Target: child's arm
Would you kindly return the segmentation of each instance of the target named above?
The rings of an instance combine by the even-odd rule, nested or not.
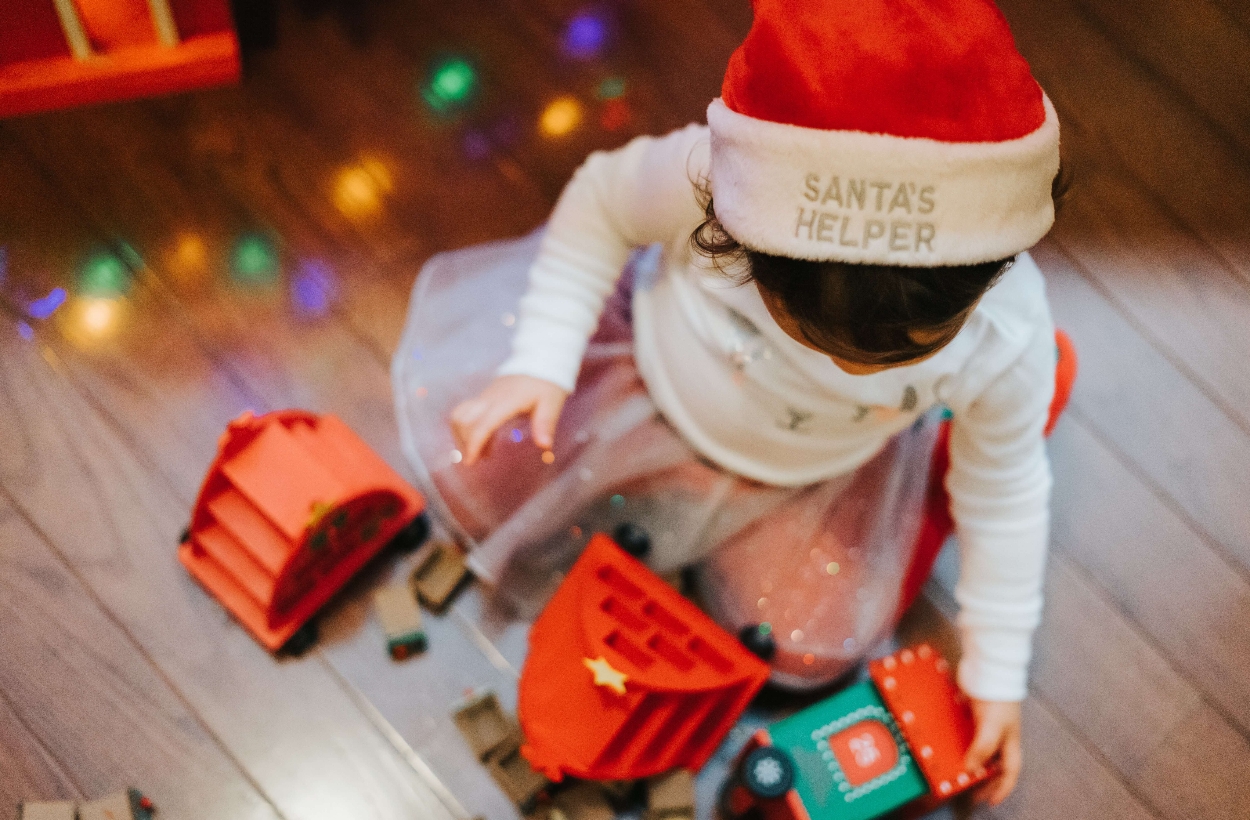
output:
[[[967,407],[956,413],[951,432],[951,466],[947,482],[961,550],[961,575],[956,589],[963,654],[958,674],[961,687],[973,700],[979,730],[969,759],[976,766],[998,753],[1004,774],[980,793],[993,804],[1001,801],[1013,789],[1021,768],[1019,703],[1027,695],[1027,672],[1033,635],[1042,611],[1042,588],[1049,531],[1050,470],[1043,434],[1053,393],[1055,357],[1053,329],[1049,319],[1041,324],[1019,358]]]
[[[521,301],[511,357],[500,367],[499,376],[482,394],[452,410],[452,426],[467,465],[474,462],[502,422],[517,415],[531,414],[534,440],[540,447],[550,447],[562,403],[574,386],[588,340],[594,332],[605,301],[615,287],[633,247],[674,238],[679,230],[690,231],[699,222],[700,212],[693,183],[699,173],[706,173],[707,128],[693,125],[658,138],[639,137],[616,151],[592,153],[566,186],[550,218],[536,259],[531,268],[529,289]]]

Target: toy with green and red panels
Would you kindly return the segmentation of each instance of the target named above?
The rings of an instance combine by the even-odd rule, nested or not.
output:
[[[869,679],[757,732],[739,756],[733,776],[722,796],[722,813],[729,818],[760,818],[764,820],[871,820],[910,804],[917,812],[927,810],[989,778],[992,770],[967,771],[963,763],[975,731],[970,705],[952,680],[946,660],[926,644],[871,662]]]

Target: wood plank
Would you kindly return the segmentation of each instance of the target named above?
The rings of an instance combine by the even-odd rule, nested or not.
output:
[[[1082,174],[1078,195],[1068,202],[1055,229],[1035,254],[1049,268],[1075,268],[1155,347],[1217,404],[1221,411],[1246,431],[1250,426],[1250,339],[1244,331],[1250,322],[1250,280],[1240,277],[1201,240],[1146,198],[1140,188],[1119,174],[1090,166]]]
[[[1166,360],[1061,256],[1042,244],[1035,255],[1047,274],[1048,294],[1057,323],[1072,335],[1082,368],[1072,397],[1072,408],[1098,433],[1182,510],[1191,526],[1217,544],[1222,554],[1244,576],[1250,568],[1250,506],[1244,503],[1244,487],[1250,487],[1250,435],[1196,389],[1185,373]]]
[[[187,504],[135,457],[132,446],[103,424],[63,374],[39,357],[37,349],[14,341],[0,348],[5,384],[11,386],[6,397],[14,421],[7,434],[26,440],[39,455],[38,471],[20,481],[0,480],[18,505],[37,524],[77,568],[88,585],[267,794],[285,817],[390,817],[413,813],[432,817],[447,816],[418,777],[377,732],[318,657],[295,663],[274,663],[183,571],[173,556],[178,532],[187,517]],[[18,472],[5,469],[6,480]]]
[[[1121,50],[1154,71],[1159,82],[1171,85],[1184,94],[1216,127],[1225,131],[1245,148],[1250,148],[1250,101],[1245,92],[1250,80],[1250,34],[1241,29],[1235,18],[1219,5],[1206,1],[1157,0],[1148,5],[1134,8],[1108,0],[1082,0],[1083,10],[1100,24],[1105,35],[1119,46]]]
[[[1135,778],[1142,793],[1171,817],[1210,820],[1239,820],[1246,816],[1246,807],[1250,805],[1250,745],[1244,735],[1232,730],[1215,710],[1202,708],[1182,722],[1143,765]]]
[[[50,772],[57,776],[48,793],[23,793],[25,799],[86,796],[95,798],[129,785],[143,789],[170,817],[278,817],[270,804],[128,636],[22,518],[8,514],[0,527],[0,644],[6,647],[0,659],[0,685],[6,706],[36,738],[52,761],[27,758],[19,769]],[[57,769],[72,774],[72,786]],[[11,511],[0,495],[0,510]]]
[[[1250,276],[1250,248],[1242,241],[1246,229],[1241,215],[1250,211],[1250,166],[1243,148],[1212,132],[1203,117],[1186,106],[1185,97],[1160,86],[1150,74],[1128,60],[1082,15],[1078,0],[1035,3],[1027,0],[1004,0],[999,4],[1011,24],[1020,49],[1058,109],[1064,129],[1065,150],[1078,172],[1084,164],[1118,163],[1143,182],[1159,201],[1207,242],[1243,276]]]
[[[78,787],[50,752],[19,718],[11,706],[8,698],[0,693],[0,805],[10,807],[25,801],[40,800],[73,800],[83,797]]]
[[[1024,703],[1024,740],[1026,774],[1013,794],[1000,806],[984,811],[988,816],[997,820],[1048,818],[1070,820],[1143,820],[1156,816],[1135,797],[1099,759],[1080,744],[1046,705],[1032,698]]]

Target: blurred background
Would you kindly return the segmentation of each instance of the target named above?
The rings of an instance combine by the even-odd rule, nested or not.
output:
[[[525,628],[489,618],[474,590],[429,626],[434,652],[398,667],[387,660],[366,610],[367,588],[394,569],[375,567],[331,608],[322,647],[300,660],[275,662],[249,639],[173,560],[178,537],[224,425],[241,411],[297,406],[338,414],[404,475],[387,373],[416,271],[435,252],[528,232],[543,222],[562,186],[588,152],[700,120],[752,18],[748,0],[235,0],[5,0],[0,20],[0,807],[26,799],[94,797],[127,784],[144,788],[168,818],[511,818],[518,815],[465,749],[447,714],[466,687],[512,688]],[[1072,187],[1053,233],[1036,248],[1058,322],[1074,338],[1082,365],[1072,404],[1050,444],[1056,482],[1047,610],[1026,708],[1026,777],[1006,805],[972,814],[997,818],[1245,818],[1250,811],[1250,131],[1250,6],[1234,1],[1001,0],[1018,43],[1059,112]],[[956,559],[946,555],[910,627],[929,637],[949,631]]]

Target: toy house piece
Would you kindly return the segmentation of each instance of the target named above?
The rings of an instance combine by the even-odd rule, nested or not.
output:
[[[768,677],[768,667],[684,598],[605,535],[595,535],[530,630],[530,652],[521,673],[518,712],[527,742],[522,751],[538,771],[557,781],[565,775],[594,780],[629,780],[658,774],[677,767],[698,769],[706,760]]]
[[[75,803],[71,801],[47,801],[43,802],[25,802],[19,808],[18,820],[77,820],[77,811]]]
[[[435,612],[441,612],[447,606],[455,592],[468,577],[469,572],[462,553],[457,546],[448,542],[441,541],[432,545],[432,549],[414,570],[411,577],[411,583],[422,604]]]
[[[737,777],[724,794],[722,812],[728,818],[741,817],[756,808],[766,820],[872,820],[922,798],[927,809],[988,778],[990,771],[966,771],[962,762],[974,736],[970,708],[950,677],[944,660],[926,644],[873,662],[870,666],[872,680],[857,684],[756,734],[740,756]]]
[[[101,799],[80,805],[78,809],[78,820],[152,820],[155,810],[151,801],[135,789],[130,789],[125,791],[119,791]]]
[[[474,753],[486,765],[488,772],[509,798],[524,812],[530,812],[535,806],[538,798],[550,784],[548,779],[534,770],[521,754],[522,735],[516,722],[502,711],[494,694],[486,692],[472,698],[453,713],[453,720]]]
[[[0,3],[0,117],[85,104],[162,94],[237,81],[240,73],[239,49],[227,0],[5,0]]]
[[[421,613],[413,594],[407,585],[400,584],[380,588],[373,593],[373,601],[376,612],[386,634],[388,651],[395,660],[401,660],[425,650],[427,641],[422,625]]]
[[[288,409],[259,416],[245,413],[228,425],[194,507],[191,523],[178,553],[183,564],[270,652],[280,649],[373,556],[393,539],[422,539],[427,529],[423,498],[336,417]]]

